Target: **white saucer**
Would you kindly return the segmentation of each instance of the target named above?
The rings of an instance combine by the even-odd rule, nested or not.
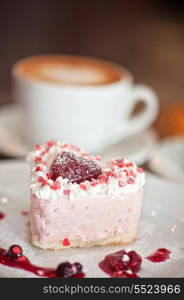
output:
[[[141,165],[148,161],[155,146],[158,138],[158,136],[155,130],[153,129],[148,129],[148,130],[127,138],[121,141],[115,145],[111,146],[102,153],[102,157],[106,158],[106,159],[114,157],[125,157],[135,162],[136,164]]]
[[[184,243],[183,234],[184,228],[183,189],[183,185],[178,183],[173,183],[147,173],[146,179],[144,202],[137,239],[132,243],[126,246],[117,246],[99,247],[80,249],[70,249],[54,251],[38,249],[32,246],[29,241],[29,233],[28,216],[23,216],[20,211],[29,210],[30,205],[29,178],[29,167],[24,161],[12,161],[0,162],[0,169],[1,186],[0,195],[0,211],[5,213],[6,217],[0,221],[0,247],[7,249],[11,244],[19,244],[23,249],[24,253],[30,260],[34,264],[47,267],[55,267],[60,263],[67,260],[71,262],[78,262],[82,263],[87,277],[106,277],[107,275],[99,269],[98,265],[99,261],[103,259],[105,255],[119,250],[128,248],[136,251],[142,256],[143,260],[140,277],[184,277]],[[157,263],[152,263],[144,258],[159,248],[166,248],[171,251],[171,258],[165,262]],[[0,277],[35,277],[36,275],[25,271],[0,265]]]
[[[158,144],[157,145],[152,153],[151,160],[150,158],[149,165],[150,169],[159,174],[168,178],[176,180],[184,183],[184,136],[178,136],[176,137],[172,137],[166,138]]]
[[[22,116],[20,110],[16,104],[12,104],[0,109],[0,152],[8,156],[13,157],[23,157],[28,153],[29,147],[23,139],[21,135],[22,125]],[[117,157],[126,157],[138,164],[142,164],[146,162],[149,158],[150,154],[157,139],[157,135],[154,129],[149,129],[134,136],[127,138],[112,146],[109,146],[101,155],[106,158]]]

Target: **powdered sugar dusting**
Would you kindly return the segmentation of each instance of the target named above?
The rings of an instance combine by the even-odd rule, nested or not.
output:
[[[97,179],[99,175],[101,175],[102,171],[99,165],[95,161],[91,160],[78,156],[71,152],[64,151],[57,155],[55,159],[51,165],[49,172],[51,179],[55,180],[59,177],[66,178],[71,182],[74,183],[72,182],[80,183],[86,180],[90,181],[93,179]]]

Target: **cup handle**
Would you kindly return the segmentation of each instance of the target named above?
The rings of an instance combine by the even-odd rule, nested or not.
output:
[[[132,93],[132,99],[134,103],[133,108],[134,108],[137,103],[141,102],[145,103],[145,108],[140,113],[129,120],[127,126],[126,135],[132,135],[137,132],[139,132],[149,127],[154,121],[155,120],[158,113],[159,107],[159,103],[158,98],[155,92],[149,87],[145,85],[139,84],[138,84],[134,86]],[[130,115],[132,112],[131,110]]]
[[[140,84],[136,84],[133,88],[131,97],[133,102],[133,107],[131,111],[129,112],[129,116],[130,118],[131,114],[137,103],[141,102],[145,103],[145,108],[139,114],[135,116],[131,119],[129,118],[125,125],[120,124],[117,126],[115,126],[109,135],[108,139],[105,144],[104,149],[110,144],[108,143],[113,144],[118,142],[123,138],[125,138],[143,130],[149,127],[154,121],[155,120],[158,113],[159,107],[159,103],[158,98],[155,92],[149,87],[145,85]]]

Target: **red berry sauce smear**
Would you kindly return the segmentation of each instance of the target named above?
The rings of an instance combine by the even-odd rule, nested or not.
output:
[[[138,273],[141,267],[142,259],[140,255],[135,251],[131,251],[127,252],[123,250],[107,255],[99,264],[99,267],[106,273],[112,277],[136,278],[140,277],[136,274]]]
[[[35,274],[36,275],[41,277],[54,278],[81,278],[85,277],[85,275],[82,271],[83,266],[79,263],[74,263],[72,264],[68,262],[64,262],[58,265],[57,269],[51,268],[46,268],[38,266],[35,265],[31,263],[27,257],[23,255],[23,253],[22,248],[18,245],[12,245],[9,249],[8,251],[2,248],[0,248],[0,264],[11,267],[25,270]]]
[[[58,154],[53,162],[50,167],[49,174],[50,178],[55,181],[60,175],[63,178],[67,178],[70,182],[79,184],[84,181],[86,180],[90,181],[93,179],[97,179],[100,174],[101,176],[102,172],[102,171],[99,165],[95,162],[91,160],[89,160],[85,158],[79,157],[74,154],[70,152],[68,152],[64,151],[59,154]]]
[[[169,259],[170,257],[171,251],[167,250],[169,249],[162,248],[157,249],[153,254],[152,254],[146,257],[146,259],[151,260],[149,261],[157,263],[159,262],[163,262]]]
[[[4,219],[5,218],[5,214],[2,212],[0,212],[0,220]]]

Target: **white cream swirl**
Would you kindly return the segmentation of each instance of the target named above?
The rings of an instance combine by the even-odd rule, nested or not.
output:
[[[57,199],[63,197],[67,197],[69,201],[73,201],[77,198],[87,195],[89,196],[98,195],[107,195],[116,196],[122,194],[131,193],[137,191],[145,182],[145,175],[141,168],[139,168],[133,163],[126,159],[114,160],[104,162],[98,157],[93,156],[78,148],[65,142],[63,143],[50,141],[46,144],[36,146],[35,149],[28,154],[27,159],[31,166],[31,190],[33,195],[40,199]],[[69,151],[79,156],[93,160],[100,164],[103,172],[101,179],[98,179],[91,182],[87,181],[83,182],[82,184],[72,183],[67,180],[60,177],[57,178],[57,188],[54,188],[54,181],[47,176],[51,164],[54,159],[61,151]],[[103,180],[104,175],[107,180]]]

